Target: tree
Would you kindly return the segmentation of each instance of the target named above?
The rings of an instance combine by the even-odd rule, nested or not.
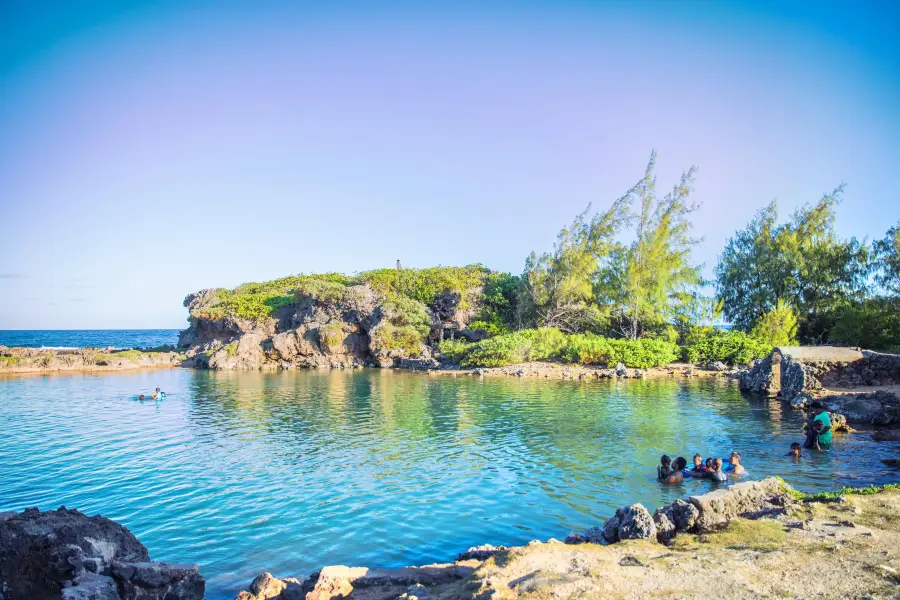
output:
[[[749,330],[758,319],[782,303],[796,310],[799,321],[799,337],[806,342],[825,342],[839,309],[847,303],[861,300],[865,295],[869,266],[868,249],[854,238],[846,240],[839,238],[834,230],[835,210],[845,187],[841,185],[814,205],[803,207],[794,213],[790,221],[777,225],[777,207],[774,201],[758,212],[748,226],[730,239],[716,268],[716,285],[718,297],[724,302],[724,315],[740,329]]]
[[[696,167],[692,167],[682,174],[680,180],[663,199],[657,199],[655,170],[656,156],[655,150],[651,155],[643,178],[622,198],[629,207],[637,199],[640,211],[628,220],[635,223],[635,239],[630,245],[616,247],[610,252],[600,273],[598,290],[598,303],[610,310],[619,333],[631,339],[639,339],[648,328],[674,322],[690,312],[692,303],[696,300],[696,288],[702,281],[699,266],[691,262],[691,251],[698,241],[690,236],[691,223],[688,216],[698,207],[689,201]]]
[[[876,281],[889,295],[900,296],[900,222],[887,231],[885,238],[875,241],[873,245],[873,252],[875,260]]]
[[[626,198],[618,199],[606,212],[589,218],[590,206],[574,220],[571,226],[560,231],[552,253],[537,254],[532,252],[526,261],[523,277],[524,302],[522,306],[530,307],[539,325],[559,328],[564,332],[575,333],[597,326],[604,318],[594,299],[593,286],[599,266],[598,260],[607,256],[618,247],[615,236],[629,217]]]
[[[798,326],[797,317],[793,309],[780,300],[776,307],[761,316],[754,325],[750,333],[754,337],[773,346],[789,346],[797,343],[796,337]]]

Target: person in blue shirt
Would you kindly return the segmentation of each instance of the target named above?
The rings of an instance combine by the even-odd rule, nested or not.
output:
[[[159,387],[157,387],[154,394],[150,396],[155,400],[160,400],[165,399],[165,393],[161,391]]]

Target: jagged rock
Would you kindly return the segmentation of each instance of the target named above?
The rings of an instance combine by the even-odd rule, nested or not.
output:
[[[900,398],[894,393],[882,390],[873,392],[853,393],[822,396],[819,400],[830,413],[837,413],[844,416],[849,423],[862,423],[870,425],[885,426],[900,424]]]
[[[470,329],[466,328],[455,332],[455,336],[462,338],[470,342],[478,342],[488,338],[489,336],[488,331]]]
[[[614,368],[615,375],[618,377],[627,377],[628,373],[626,366],[622,363],[618,363]]]
[[[618,531],[620,522],[617,516],[613,516],[604,523],[602,536],[607,543],[615,543],[619,541]]]
[[[583,536],[584,540],[588,543],[601,544],[605,542],[604,528],[593,527],[586,530]]]
[[[581,533],[577,532],[571,532],[564,540],[564,544],[575,545],[584,543],[588,543],[586,539]]]
[[[654,513],[653,518],[657,531],[657,541],[661,543],[667,543],[676,536],[676,529],[674,524],[664,508],[658,508]]]
[[[277,579],[268,572],[264,572],[256,577],[251,584],[249,591],[242,591],[236,596],[235,600],[301,600],[305,597],[302,588],[302,582],[294,578]]]
[[[493,556],[498,552],[506,550],[505,546],[496,547],[489,544],[479,546],[471,547],[466,551],[458,555],[456,559],[457,562],[472,560],[484,561]]]
[[[699,512],[695,525],[698,532],[707,532],[723,525],[735,517],[758,513],[765,513],[774,509],[783,509],[785,496],[784,483],[772,476],[761,481],[742,482],[723,489],[716,490],[703,495],[691,496],[688,500]]]
[[[204,582],[195,565],[174,565],[150,561],[146,548],[124,527],[100,516],[91,517],[63,507],[58,510],[41,512],[37,509],[27,509],[22,513],[4,513],[0,518],[0,579],[4,586],[2,592],[4,600],[56,600],[62,598],[69,600],[201,600],[204,592]]]
[[[678,499],[670,505],[672,521],[675,526],[677,531],[691,531],[694,527],[699,516],[699,511],[695,505],[683,499]]]
[[[656,535],[656,527],[652,517],[648,510],[640,504],[634,504],[616,511],[619,521],[618,536],[619,540],[636,539],[655,539]]]
[[[722,372],[728,370],[728,366],[724,362],[720,361],[714,361],[707,363],[706,368],[719,372]]]

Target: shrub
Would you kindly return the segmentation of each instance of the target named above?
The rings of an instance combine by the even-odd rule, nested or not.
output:
[[[682,357],[685,362],[694,363],[703,363],[711,361],[720,361],[735,365],[748,363],[752,360],[765,357],[773,350],[771,345],[760,341],[744,332],[719,330],[709,327],[690,327],[684,332],[682,342]]]
[[[900,300],[888,298],[875,298],[847,306],[839,311],[837,322],[830,334],[831,341],[853,346],[858,346],[868,349],[886,351],[897,351],[900,344]]]
[[[590,334],[569,335],[568,346],[563,353],[563,358],[570,362],[577,362],[583,364],[599,364],[611,366],[621,363],[630,368],[647,368],[670,363],[678,358],[679,352],[677,345],[663,339],[645,338],[637,340],[610,339]]]
[[[791,308],[779,300],[775,308],[764,314],[756,321],[750,333],[752,337],[774,346],[788,346],[797,344],[796,336],[798,325],[797,315]]]
[[[467,327],[472,330],[484,331],[490,337],[510,333],[510,329],[503,321],[498,318],[490,321],[478,320],[470,322]]]
[[[338,298],[345,286],[356,283],[356,279],[335,273],[316,275],[297,275],[261,283],[248,283],[240,285],[232,290],[220,289],[215,290],[204,306],[193,312],[191,316],[214,319],[228,317],[260,321],[273,317],[279,309],[293,304],[298,293],[319,298]]]
[[[485,267],[477,264],[464,267],[437,267],[422,269],[381,269],[360,273],[360,281],[369,285],[376,291],[385,296],[401,296],[428,305],[432,304],[436,295],[445,292],[458,292],[461,297],[460,307],[467,308],[471,291],[479,287],[488,271]]]
[[[238,348],[238,341],[234,341],[224,346],[224,350],[225,350],[227,355],[231,357],[236,356]]]
[[[372,350],[376,352],[390,352],[394,354],[401,353],[405,356],[418,355],[421,351],[426,337],[430,330],[431,319],[424,305],[417,301],[402,296],[392,295],[383,303],[383,321],[371,331]]]
[[[324,344],[330,348],[335,348],[341,346],[345,338],[343,328],[343,324],[338,322],[333,322],[321,326],[319,330],[320,335],[320,339]]]
[[[442,358],[453,363],[459,363],[465,355],[471,345],[467,340],[459,338],[455,339],[446,339],[441,341],[438,346],[438,351]]]
[[[463,366],[474,366],[495,367],[524,362],[557,359],[566,345],[567,336],[555,328],[541,328],[539,329],[524,330],[487,339],[470,345],[468,351],[459,363]]]

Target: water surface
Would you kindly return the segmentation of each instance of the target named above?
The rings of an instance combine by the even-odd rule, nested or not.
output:
[[[0,330],[0,345],[11,347],[15,346],[39,348],[74,348],[91,347],[104,348],[108,347],[119,348],[151,348],[168,345],[176,345],[179,331],[175,329],[120,329],[118,330]]]
[[[230,599],[263,569],[281,576],[304,574],[329,563],[390,567],[448,560],[475,543],[520,544],[533,539],[563,538],[569,531],[599,524],[620,505],[637,501],[653,508],[711,485],[700,481],[665,488],[653,480],[659,455],[724,455],[739,448],[753,477],[777,473],[802,490],[814,490],[897,480],[879,459],[900,454],[900,443],[873,443],[867,433],[836,437],[832,452],[808,456],[796,464],[784,455],[791,442],[800,440],[801,416],[777,403],[743,398],[733,383],[673,380],[577,382],[437,376],[378,370],[348,372],[222,373],[175,369],[103,374],[73,374],[0,378],[0,511],[66,506],[115,519],[130,528],[158,560],[200,563],[210,599]],[[134,400],[159,385],[169,396],[159,403]]]

